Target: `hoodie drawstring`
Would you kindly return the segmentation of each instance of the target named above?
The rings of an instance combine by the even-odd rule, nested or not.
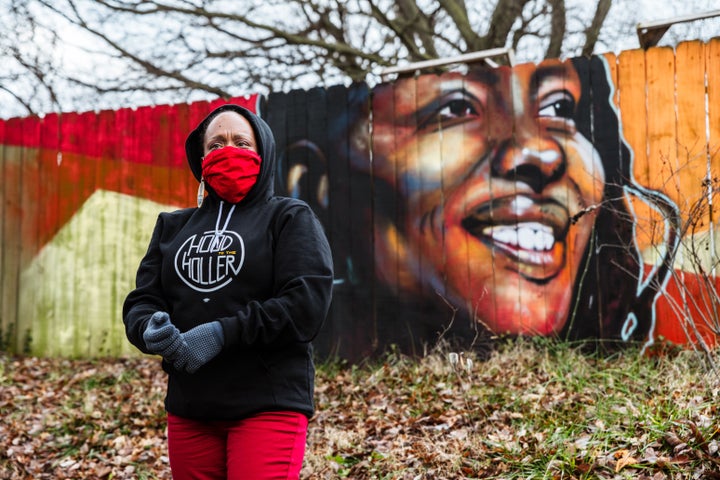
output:
[[[219,227],[223,209],[224,201],[220,201],[220,204],[217,219],[216,218],[215,232],[212,243],[213,248],[217,247],[220,241],[221,236],[223,235],[227,228],[235,208],[237,204],[233,204],[226,218],[224,225],[220,231]]]

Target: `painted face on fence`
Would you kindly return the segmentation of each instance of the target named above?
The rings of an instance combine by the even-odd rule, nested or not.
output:
[[[376,89],[373,101],[373,174],[393,187],[403,205],[402,225],[388,216],[376,222],[376,272],[388,285],[397,285],[399,292],[442,296],[454,306],[468,309],[473,316],[493,332],[549,335],[560,331],[568,318],[574,286],[582,272],[582,261],[596,216],[592,207],[598,205],[603,196],[604,172],[600,158],[590,142],[577,131],[572,118],[580,95],[580,83],[570,62],[548,61],[541,64],[478,70],[465,75],[425,75]]]

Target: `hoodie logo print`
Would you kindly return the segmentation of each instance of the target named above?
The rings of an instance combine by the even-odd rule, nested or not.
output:
[[[200,292],[211,292],[222,288],[233,280],[242,268],[245,252],[243,239],[237,232],[227,231],[219,234],[214,231],[208,231],[201,234],[195,234],[189,237],[177,251],[174,264],[176,272],[183,282],[193,289]]]

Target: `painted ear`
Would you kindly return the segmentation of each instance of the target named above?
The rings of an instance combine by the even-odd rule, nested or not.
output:
[[[280,170],[277,177],[285,194],[291,197],[301,199],[307,202],[316,213],[327,210],[329,203],[329,187],[327,173],[327,163],[325,154],[316,144],[307,140],[302,140],[291,143],[282,154],[278,166]]]

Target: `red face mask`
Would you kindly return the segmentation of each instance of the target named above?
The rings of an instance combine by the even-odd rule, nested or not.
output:
[[[229,146],[210,151],[205,157],[202,166],[202,177],[218,195],[222,199],[230,203],[238,203],[244,198],[256,182],[260,170],[261,158],[257,153],[251,150]]]

